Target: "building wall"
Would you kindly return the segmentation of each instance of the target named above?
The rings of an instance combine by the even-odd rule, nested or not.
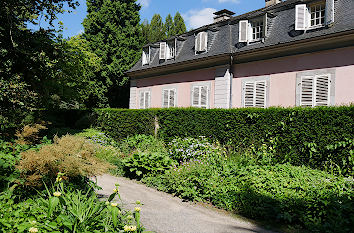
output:
[[[162,95],[163,89],[171,87],[176,88],[177,92],[177,107],[191,107],[191,93],[193,85],[205,83],[205,84],[210,85],[209,96],[209,104],[210,108],[214,108],[214,90],[215,68],[211,69],[205,69],[193,71],[177,73],[173,74],[160,76],[151,78],[140,79],[136,80],[137,94],[140,90],[149,89],[150,87],[151,93],[151,108],[162,108]],[[136,106],[139,106],[139,98],[136,98]]]
[[[296,106],[296,95],[297,77],[300,72],[320,72],[324,70],[329,70],[335,75],[334,92],[334,105],[340,105],[354,103],[354,46],[345,48],[291,56],[261,61],[238,64],[234,65],[232,83],[231,107],[236,108],[242,107],[242,80],[260,77],[266,77],[269,79],[268,100],[267,106],[274,106],[291,107]],[[162,93],[164,88],[172,87],[177,89],[177,107],[191,107],[191,92],[193,85],[198,84],[205,83],[210,86],[209,95],[209,108],[219,107],[214,104],[215,98],[215,78],[219,76],[220,68],[205,69],[178,73],[150,78],[138,79],[133,84],[131,91],[131,95],[134,99],[130,101],[131,108],[139,108],[139,91],[146,89],[151,90],[151,108],[162,108]]]
[[[269,102],[268,106],[274,106],[291,107],[296,106],[296,77],[299,72],[313,71],[314,73],[326,69],[333,69],[335,73],[335,90],[334,97],[336,105],[340,105],[354,103],[354,47],[350,47],[313,53],[304,54],[261,61],[252,62],[235,65],[233,70],[232,101],[232,107],[237,108],[242,107],[242,79],[261,76],[270,76],[269,97]]]

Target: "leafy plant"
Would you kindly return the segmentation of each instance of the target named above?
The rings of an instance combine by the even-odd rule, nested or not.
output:
[[[163,173],[174,165],[174,161],[165,154],[154,152],[156,153],[142,152],[138,152],[127,158],[124,162],[124,167],[125,173],[128,177],[140,179],[147,174],[159,174]]]
[[[138,134],[138,135],[128,137],[125,139],[121,141],[120,146],[121,151],[125,154],[130,154],[135,151],[146,152],[156,152],[165,153],[167,152],[163,141],[158,139],[155,137],[151,135],[142,135]]]

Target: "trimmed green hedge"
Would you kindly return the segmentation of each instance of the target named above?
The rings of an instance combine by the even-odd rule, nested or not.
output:
[[[320,169],[331,167],[340,173],[353,176],[354,156],[354,105],[351,106],[307,108],[277,108],[259,109],[249,108],[225,110],[221,109],[212,109],[208,110],[191,108],[138,110],[116,109],[103,109],[95,110],[98,127],[116,139],[121,139],[131,135],[142,134],[154,135],[155,130],[156,118],[158,122],[158,136],[168,142],[177,137],[192,137],[205,136],[231,146],[240,150],[249,148],[252,144],[259,146],[264,143],[269,144],[271,140],[275,148],[278,162],[289,162],[295,165],[306,165]]]

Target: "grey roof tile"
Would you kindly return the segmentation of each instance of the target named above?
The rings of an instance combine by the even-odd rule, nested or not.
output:
[[[325,27],[314,30],[310,30],[306,32],[300,31],[295,31],[295,4],[303,2],[309,2],[309,0],[289,0],[282,3],[264,8],[238,16],[233,17],[226,22],[217,23],[205,26],[181,35],[185,40],[178,40],[177,47],[177,55],[175,59],[160,62],[158,52],[158,41],[152,49],[151,56],[152,59],[149,65],[142,66],[142,61],[137,62],[127,73],[167,65],[194,60],[207,57],[223,54],[242,52],[258,49],[275,45],[298,41],[306,39],[318,37],[354,29],[354,0],[335,0],[335,23],[330,27]],[[251,19],[265,14],[266,12],[269,13],[268,22],[268,31],[266,39],[262,42],[252,43],[254,44],[238,43],[239,28],[238,21],[244,19]],[[208,31],[208,52],[195,55],[194,49],[195,34],[200,31]]]

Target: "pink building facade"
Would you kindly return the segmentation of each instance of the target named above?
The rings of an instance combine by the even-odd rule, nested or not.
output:
[[[263,29],[260,41],[254,41],[240,42],[242,35],[242,27],[239,22],[252,21],[252,18],[245,16],[223,19],[184,36],[173,38],[174,46],[174,52],[169,48],[170,40],[161,46],[161,42],[156,43],[148,46],[148,55],[144,50],[145,62],[143,57],[128,74],[131,78],[130,101],[130,109],[150,108],[185,107],[216,108],[268,107],[279,106],[283,107],[306,106],[312,107],[321,106],[348,105],[354,103],[354,27],[336,32],[335,27],[340,28],[340,22],[335,18],[347,12],[339,12],[352,7],[349,11],[353,11],[354,7],[353,1],[338,2],[334,1],[308,1],[309,8],[313,2],[317,4],[323,2],[326,7],[332,3],[335,10],[334,24],[321,28],[296,34],[296,30],[289,30],[287,24],[298,23],[296,17],[298,5],[289,1],[273,5],[262,9],[258,17],[268,24]],[[277,22],[283,22],[282,14],[288,15],[294,14],[295,19],[280,27],[279,31],[288,34],[283,38],[278,38],[271,35],[276,32]],[[197,44],[198,36],[202,35],[198,32],[206,32],[206,44]],[[220,49],[218,43],[224,38],[228,38],[227,43],[232,46],[224,45],[224,50]],[[290,31],[299,37],[295,40],[289,35]],[[160,52],[166,50],[169,56],[165,57]],[[203,45],[205,50],[199,53],[195,48],[202,49]],[[195,54],[188,55],[189,51]],[[276,40],[285,40],[280,42]]]

